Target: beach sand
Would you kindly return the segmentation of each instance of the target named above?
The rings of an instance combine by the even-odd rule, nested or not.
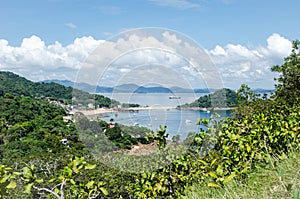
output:
[[[174,107],[170,107],[154,106],[150,106],[148,107],[139,107],[125,108],[121,108],[117,109],[117,108],[104,109],[86,110],[73,110],[73,112],[80,112],[86,116],[95,115],[107,113],[117,112],[126,111],[136,111],[155,110],[174,110],[178,108]],[[201,108],[193,107],[195,108],[190,107],[192,108],[183,108],[178,110],[190,110],[209,111],[207,110],[211,111],[212,109],[217,111],[218,110],[230,110],[234,109],[233,107],[219,108]]]

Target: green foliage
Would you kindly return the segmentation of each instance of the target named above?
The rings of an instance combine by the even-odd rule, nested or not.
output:
[[[299,151],[291,151],[288,153],[288,157],[280,161],[278,159],[270,157],[270,164],[258,164],[256,168],[250,173],[246,179],[233,179],[223,187],[206,187],[204,182],[193,186],[186,190],[186,197],[183,198],[185,199],[212,198],[220,199],[245,198],[253,198],[257,199],[266,198],[292,198],[296,199],[299,198],[300,182],[300,177],[298,173],[300,165],[300,155]]]
[[[82,146],[78,140],[78,136],[72,123],[68,125],[63,121],[62,116],[66,114],[63,108],[53,105],[45,101],[35,99],[25,96],[16,96],[10,95],[10,97],[0,97],[0,119],[1,123],[0,128],[0,137],[1,141],[0,150],[0,155],[2,162],[10,163],[15,159],[27,156],[50,152],[55,153],[64,151],[68,149],[61,143],[61,139],[64,138],[68,139],[70,144],[69,146],[73,149],[82,149]]]
[[[179,108],[198,107],[202,108],[206,108],[219,107],[219,108],[226,107],[233,107],[237,106],[237,94],[232,90],[225,88],[218,90],[211,94],[202,96],[197,100],[189,104],[185,104],[181,106],[177,107]]]
[[[97,107],[113,107],[120,104],[119,102],[110,99],[101,95],[93,95],[83,91],[76,89],[71,88],[73,87],[66,87],[56,83],[44,83],[34,82],[30,81],[11,72],[6,72],[0,71],[0,96],[7,94],[6,98],[11,94],[16,96],[21,95],[34,97],[43,99],[44,98],[48,98],[51,100],[58,101],[62,102],[66,104],[81,104],[87,106],[87,104],[92,103]]]
[[[109,140],[111,140],[115,146],[116,146],[120,149],[131,149],[131,147],[132,145],[137,143],[137,139],[133,138],[132,136],[127,133],[126,133],[123,131],[122,130],[116,122],[114,128],[110,128],[106,129],[105,134]]]
[[[22,168],[22,172],[15,172],[10,168],[0,164],[0,181],[1,187],[5,187],[7,189],[15,189],[17,186],[17,180],[23,184],[25,194],[32,194],[32,192],[37,192],[34,194],[41,195],[51,195],[57,199],[72,198],[95,198],[101,195],[108,195],[108,191],[104,187],[105,184],[101,181],[99,179],[91,178],[87,181],[83,180],[79,177],[82,172],[86,170],[90,170],[95,169],[96,165],[88,164],[83,157],[81,158],[76,157],[70,160],[72,161],[60,171],[58,175],[50,179],[46,183],[44,178],[39,178],[36,170],[34,165],[28,166]],[[4,190],[0,190],[2,194],[8,193]],[[49,184],[53,188],[48,188],[45,184]]]
[[[167,143],[167,139],[169,135],[169,134],[166,133],[166,128],[168,127],[161,125],[159,130],[155,134],[153,133],[149,134],[147,137],[148,140],[153,140],[158,142],[158,148],[161,149],[165,148]]]
[[[276,85],[276,96],[278,99],[282,99],[291,103],[294,103],[294,99],[300,97],[300,59],[299,46],[300,42],[297,40],[293,42],[293,47],[292,52],[289,56],[285,58],[285,60],[284,64],[280,66],[278,65],[272,67],[271,70],[280,74],[279,78],[274,80],[278,80],[278,85]]]
[[[126,103],[122,103],[122,107],[127,108],[131,108],[140,107],[140,105],[138,104]]]
[[[258,99],[259,95],[255,93],[252,91],[251,90],[249,86],[245,84],[242,84],[238,90],[237,91],[237,101],[239,105],[246,105],[248,103],[253,102]]]
[[[117,125],[121,128],[122,132],[126,133],[130,135],[135,138],[145,138],[148,134],[153,133],[152,131],[145,127],[141,126],[128,126],[120,124]]]

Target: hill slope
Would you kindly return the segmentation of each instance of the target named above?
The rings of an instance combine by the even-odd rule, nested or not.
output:
[[[48,83],[42,82],[33,82],[11,72],[0,71],[0,95],[4,95],[5,93],[9,93],[15,95],[20,95],[31,96],[39,98],[44,98],[44,97],[63,102],[67,104],[71,104],[72,103],[86,105],[89,103],[94,103],[95,101],[95,106],[106,107],[115,106],[113,105],[120,104],[116,101],[108,98],[101,95],[92,95],[87,92],[71,88],[73,87],[68,87],[52,82]],[[74,99],[75,96],[77,100],[72,101],[72,97]]]
[[[218,90],[211,94],[200,97],[199,99],[189,104],[185,104],[177,107],[180,108],[188,108],[193,107],[208,108],[217,107],[221,108],[226,107],[233,107],[237,106],[237,94],[232,90],[225,88]]]

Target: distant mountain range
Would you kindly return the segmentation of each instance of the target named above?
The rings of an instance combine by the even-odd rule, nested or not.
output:
[[[77,83],[67,80],[45,80],[44,83],[56,83],[67,87],[71,87],[91,93],[110,93],[114,92],[125,93],[207,93],[216,91],[217,90],[205,88],[191,89],[179,87],[173,87],[169,88],[157,86],[155,87],[149,87],[139,86],[135,84],[124,84],[113,87],[94,86],[86,83]],[[259,88],[257,89],[253,89],[254,92],[259,93],[269,93],[273,91],[274,90],[267,89],[263,89]]]
[[[169,88],[163,87],[158,86],[150,87],[139,86],[135,84],[125,84],[119,85],[115,87],[109,87],[95,86],[85,83],[77,83],[67,80],[45,80],[44,83],[51,83],[51,82],[59,84],[64,86],[76,88],[90,93],[110,93],[114,92],[127,93],[194,93],[192,92],[199,93],[210,93],[208,92],[213,91],[215,90],[203,89],[190,89],[178,87],[173,87]]]

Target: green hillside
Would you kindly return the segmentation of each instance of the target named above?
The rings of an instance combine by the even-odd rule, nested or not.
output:
[[[211,94],[205,95],[201,97],[195,101],[189,104],[185,104],[180,106],[177,107],[179,108],[195,108],[193,107],[205,108],[220,107],[218,108],[229,107],[236,107],[237,105],[237,96],[236,92],[227,88],[223,88],[223,89],[218,90]]]
[[[101,95],[93,95],[83,91],[76,89],[71,88],[73,87],[68,87],[55,83],[47,83],[33,82],[11,72],[0,71],[0,95],[4,95],[5,93],[9,93],[13,95],[19,95],[30,96],[38,98],[49,98],[52,100],[60,101],[69,104],[73,103],[74,104],[81,104],[85,106],[90,103],[95,103],[96,106],[105,107],[109,107],[114,106],[119,104],[119,102],[110,99]],[[76,99],[72,101],[72,97],[76,96]]]

